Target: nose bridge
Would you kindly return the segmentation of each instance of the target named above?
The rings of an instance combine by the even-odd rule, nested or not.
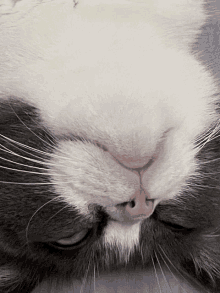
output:
[[[109,152],[114,159],[121,165],[125,168],[129,169],[133,169],[135,171],[139,172],[143,171],[148,168],[152,164],[155,159],[155,157],[146,156],[136,155],[130,155],[120,154],[116,152],[110,150]]]
[[[151,133],[146,131],[143,135],[137,131],[138,136],[134,138],[130,135],[124,139],[120,140],[120,139],[115,143],[107,143],[106,147],[109,153],[119,164],[125,168],[129,169],[133,169],[139,172],[147,168],[152,164],[156,157],[158,151],[159,143],[160,139],[158,134],[153,137]]]

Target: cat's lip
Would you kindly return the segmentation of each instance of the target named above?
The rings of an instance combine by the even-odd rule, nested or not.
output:
[[[128,218],[125,220],[121,221],[112,217],[110,217],[109,220],[112,221],[121,223],[123,225],[132,225],[137,224],[137,223],[142,221],[143,220],[147,218],[142,217],[138,217]]]

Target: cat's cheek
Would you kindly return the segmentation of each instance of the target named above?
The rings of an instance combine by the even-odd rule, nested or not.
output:
[[[195,158],[198,151],[193,142],[187,137],[179,131],[170,134],[166,141],[163,145],[157,158],[150,168],[144,173],[142,179],[143,187],[159,201],[169,199],[175,199],[181,191],[183,191],[187,187],[189,179],[199,176],[198,169],[199,171],[199,166]]]
[[[51,180],[54,184],[55,192],[68,205],[76,207],[79,212],[87,217],[90,213],[89,205],[98,205],[105,208],[109,207],[113,207],[124,202],[128,201],[139,187],[139,180],[138,176],[120,166],[109,154],[104,152],[94,145],[90,143],[84,143],[77,141],[67,141],[61,141],[58,145],[57,150],[55,151],[49,164],[50,171],[49,171]]]

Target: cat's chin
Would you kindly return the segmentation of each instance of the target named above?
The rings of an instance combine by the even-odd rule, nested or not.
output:
[[[129,258],[130,255],[138,244],[139,242],[139,238],[141,223],[141,221],[136,221],[136,222],[132,224],[117,222],[119,221],[114,221],[110,220],[106,228],[105,227],[104,240],[104,244],[105,246],[110,248],[115,246],[115,245],[121,249],[117,250],[119,251],[119,258],[122,262],[126,262],[130,259]]]
[[[43,283],[35,289],[32,293],[44,293],[48,292],[57,293],[80,293],[84,292],[88,293],[92,292],[101,293],[112,293],[116,292],[125,293],[131,293],[135,292],[142,293],[156,293],[161,292],[161,288],[163,288],[163,292],[175,292],[184,293],[182,292],[200,293],[204,292],[199,286],[198,284],[192,283],[184,277],[175,273],[166,267],[157,265],[150,268],[144,272],[142,271],[127,271],[123,270],[107,274],[99,275],[94,269],[94,276],[90,279],[84,280],[81,282],[75,281],[69,284],[61,283],[59,284],[47,281]],[[134,288],[138,288],[138,291],[134,291]]]

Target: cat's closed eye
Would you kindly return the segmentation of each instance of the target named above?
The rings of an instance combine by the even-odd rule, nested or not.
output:
[[[193,230],[193,228],[184,227],[184,226],[171,222],[161,221],[164,226],[171,230],[171,231],[176,232],[186,233],[194,231]]]

